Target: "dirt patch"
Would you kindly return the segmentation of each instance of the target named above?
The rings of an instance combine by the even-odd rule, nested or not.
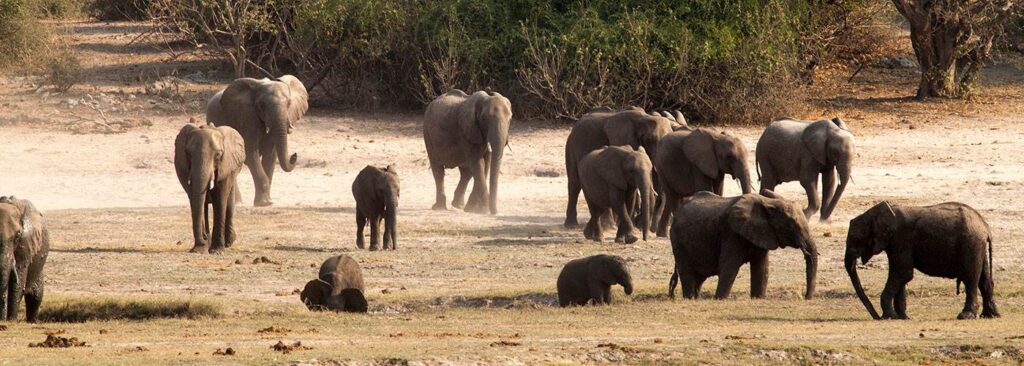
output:
[[[271,326],[270,327],[264,328],[257,331],[257,333],[262,334],[285,334],[290,332],[291,330],[286,328]]]
[[[75,337],[64,337],[52,334],[49,334],[44,342],[30,343],[27,347],[36,348],[59,348],[82,347],[87,347],[86,342],[80,341]]]

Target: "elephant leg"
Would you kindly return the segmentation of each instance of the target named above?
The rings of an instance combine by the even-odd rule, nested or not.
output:
[[[595,305],[601,304],[605,304],[604,293],[605,289],[603,285],[597,281],[588,281],[589,298],[593,301]]]
[[[207,205],[208,193],[206,187],[201,187],[197,190],[194,185],[194,190],[190,197],[190,201],[192,221],[192,225],[194,240],[194,245],[190,252],[197,253],[204,253],[208,252],[209,246],[209,237],[207,224],[208,214],[208,209]]]
[[[979,284],[981,277],[981,265],[969,269],[964,273],[961,279],[964,284],[966,297],[964,307],[962,311],[957,317],[957,319],[973,319],[977,317],[977,313],[978,307],[977,300],[979,289],[978,283]]]
[[[484,174],[486,167],[485,159],[481,157],[474,164],[470,169],[473,180],[473,187],[469,199],[469,204],[465,207],[465,211],[475,213],[488,213],[488,183]]]
[[[26,320],[29,322],[36,322],[38,317],[38,311],[42,302],[43,294],[43,281],[39,279],[39,283],[37,286],[33,286],[31,290],[25,292],[26,316]]]
[[[370,245],[369,250],[374,251],[379,250],[379,235],[381,216],[379,215],[373,215],[369,217],[370,229]]]
[[[662,206],[656,233],[657,236],[662,237],[667,237],[673,212],[674,212],[679,203],[679,198],[674,191],[666,187],[664,194],[663,193],[664,198],[661,205]]]
[[[24,283],[27,278],[27,266],[19,266],[12,271],[11,278],[9,284],[8,290],[7,312],[6,316],[9,321],[16,321],[20,310],[21,301],[24,294],[25,283]]]
[[[619,225],[615,241],[617,243],[631,244],[635,242],[639,239],[635,234],[634,226],[629,214],[627,204],[630,200],[626,198],[634,193],[631,191],[622,191],[612,188],[611,195],[612,208],[619,217]]]
[[[768,252],[765,251],[761,254],[754,255],[750,262],[751,290],[751,298],[765,298],[769,272],[769,261]]]
[[[907,281],[906,281],[891,270],[880,298],[882,310],[882,319],[898,319],[899,317],[894,308],[894,301],[897,294],[905,285]]]
[[[235,194],[237,190],[237,185],[234,179],[230,179],[224,183],[224,189],[222,194],[227,194],[224,221],[224,245],[229,248],[233,245],[236,239],[236,232],[233,223],[235,205],[237,198]]]
[[[698,282],[700,282],[697,275],[690,268],[680,267],[679,274],[679,279],[682,289],[683,297],[687,299],[696,299],[699,294],[699,287]]]
[[[265,134],[260,145],[261,167],[266,177],[266,186],[265,197],[267,202],[272,202],[271,197],[271,190],[273,177],[275,172],[276,154],[276,145],[271,141],[274,141],[269,134]]]
[[[217,187],[214,189],[213,202],[214,215],[213,222],[213,231],[210,248],[210,253],[221,253],[225,248],[225,220],[228,202],[231,196],[224,191],[224,187]]]
[[[823,217],[833,198],[835,191],[835,185],[836,177],[834,168],[828,167],[821,172],[822,191],[821,196],[821,216]]]
[[[611,298],[612,300],[611,293],[611,287],[609,286],[605,286],[603,292],[603,300],[605,304],[611,304]]]
[[[705,282],[707,278],[707,277],[702,276],[698,276],[695,278],[694,287],[694,298],[696,298],[700,293],[702,289],[702,287]]]
[[[895,296],[894,301],[894,309],[896,314],[896,318],[899,319],[908,320],[909,318],[906,311],[907,304],[906,283],[900,287]]]
[[[454,197],[452,201],[452,207],[459,209],[462,209],[466,207],[465,198],[465,192],[469,182],[472,177],[470,171],[465,167],[459,167],[460,177],[459,181],[457,185],[454,193]]]
[[[603,228],[600,221],[605,211],[606,210],[589,201],[588,198],[588,206],[591,216],[585,229],[584,232],[586,238],[600,243],[603,239]]]
[[[364,230],[367,220],[366,216],[362,213],[362,209],[357,204],[356,213],[357,229],[357,233],[356,244],[359,249],[365,249],[364,236]]]
[[[982,312],[981,317],[986,318],[996,318],[1001,316],[995,303],[994,298],[994,281],[991,275],[991,269],[987,267],[982,270],[982,272],[979,281],[979,287],[982,298]]]
[[[432,208],[434,210],[447,210],[446,203],[446,199],[444,191],[444,178],[445,174],[443,165],[431,165],[431,169],[435,183],[435,203]]]
[[[821,206],[817,198],[817,186],[818,174],[816,170],[811,170],[804,168],[801,172],[800,182],[802,187],[804,188],[808,199],[808,205],[804,211],[806,217],[810,218]]]
[[[261,164],[259,152],[260,140],[259,135],[247,135],[244,139],[245,143],[246,157],[245,164],[249,169],[254,181],[255,191],[254,206],[259,207],[263,207],[272,205],[269,195],[269,181]]]
[[[582,188],[577,173],[573,168],[567,169],[568,187],[568,200],[566,212],[566,218],[563,226],[568,229],[575,228],[579,226],[577,214],[577,209],[578,199]]]
[[[725,299],[729,297],[733,284],[741,266],[745,263],[744,258],[735,255],[731,255],[727,252],[723,252],[720,256],[719,265],[718,285],[715,296],[715,299]]]

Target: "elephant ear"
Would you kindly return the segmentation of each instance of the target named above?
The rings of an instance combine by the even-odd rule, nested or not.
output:
[[[809,124],[804,131],[801,137],[803,144],[813,158],[820,164],[827,165],[827,146],[831,130],[835,126],[829,121],[820,121]]]
[[[288,107],[286,111],[289,123],[293,123],[299,120],[308,111],[308,93],[303,83],[295,77],[291,75],[284,75],[277,79],[279,81],[283,83],[287,86],[288,94]]]
[[[42,215],[34,206],[31,201],[25,200],[15,200],[15,205],[19,207],[22,211],[21,222],[21,231],[19,234],[20,239],[25,247],[35,247],[34,243],[43,243],[44,230],[42,218]]]
[[[460,107],[461,109],[458,118],[458,123],[460,131],[463,137],[472,144],[476,145],[483,144],[484,140],[484,136],[479,124],[479,114],[483,107],[482,101],[488,96],[485,92],[477,92],[470,96],[463,103]]]
[[[683,146],[683,150],[686,158],[702,172],[705,176],[712,177],[717,177],[720,173],[713,137],[705,130],[698,130],[691,133],[685,140]]]
[[[623,112],[619,112],[609,118],[604,125],[604,131],[610,145],[614,146],[625,145],[636,147],[640,145],[639,137],[643,128],[644,120],[652,118],[645,113],[634,110],[628,110]],[[638,115],[643,117],[636,118]]]
[[[368,304],[361,290],[354,288],[346,288],[341,291],[338,296],[342,298],[344,303],[344,307],[343,311],[349,312],[366,313],[368,310]]]
[[[769,221],[768,207],[764,206],[764,201],[756,195],[750,194],[739,197],[741,198],[729,209],[728,218],[730,227],[733,231],[760,248],[767,250],[773,250],[779,248],[779,242]]]
[[[187,124],[181,128],[175,139],[175,147],[174,164],[176,173],[180,183],[187,194],[191,195],[191,191],[189,183],[189,179],[190,161],[187,153],[187,149],[192,133],[200,128],[192,124]]]
[[[240,171],[245,159],[245,150],[244,141],[240,134],[233,128],[225,126],[217,127],[223,139],[222,145],[223,153],[220,164],[220,170],[231,172],[236,172]]]
[[[331,289],[330,285],[319,279],[315,279],[308,282],[300,294],[300,298],[310,311],[321,311],[326,310],[326,298],[330,295]]]
[[[898,222],[897,216],[891,204],[887,201],[883,201],[874,207],[875,212],[874,233],[872,253],[877,254],[884,250],[891,241],[895,233]]]
[[[840,128],[840,129],[847,130],[848,132],[849,128],[848,127],[842,119],[838,117],[836,117],[831,120],[833,124]]]

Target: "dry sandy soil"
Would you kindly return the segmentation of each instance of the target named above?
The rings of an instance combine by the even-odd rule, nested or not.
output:
[[[748,275],[742,272],[730,300],[673,301],[663,295],[673,262],[668,239],[658,238],[632,245],[585,242],[580,231],[563,229],[565,182],[562,153],[568,126],[516,120],[502,174],[499,216],[430,211],[434,186],[427,166],[418,115],[356,115],[313,107],[290,138],[301,164],[294,172],[275,175],[272,208],[251,208],[252,182],[246,170],[239,178],[245,200],[238,216],[239,243],[224,255],[187,254],[191,240],[186,198],[175,178],[171,161],[174,135],[192,117],[202,119],[204,100],[227,81],[221,66],[187,53],[172,58],[160,42],[144,39],[130,44],[143,28],[129,24],[74,23],[67,26],[65,40],[79,54],[87,70],[86,81],[65,94],[55,94],[35,76],[12,71],[0,77],[0,192],[32,199],[48,218],[53,244],[47,267],[45,308],[76,305],[84,299],[213,303],[222,314],[211,318],[28,324],[19,322],[0,325],[0,364],[280,364],[523,363],[783,363],[839,364],[922,363],[1016,364],[1024,361],[1024,278],[1023,171],[1024,161],[1024,72],[1006,60],[986,70],[983,96],[971,101],[913,102],[914,70],[870,69],[847,83],[848,69],[823,76],[801,117],[842,116],[857,136],[858,150],[854,180],[831,223],[813,223],[821,254],[817,299],[801,301],[803,269],[801,253],[789,250],[774,251],[768,299],[749,301]],[[910,286],[909,321],[872,321],[855,297],[841,264],[847,221],[881,199],[916,205],[960,200],[980,210],[993,228],[997,298],[1004,317],[996,320],[955,321],[964,298],[955,294],[953,281],[918,276]],[[397,252],[356,251],[351,180],[366,164],[397,165],[403,183]],[[555,278],[566,260],[597,253],[612,253],[628,259],[638,290],[630,299],[616,288],[614,307],[555,308]],[[309,313],[293,292],[316,275],[316,267],[327,257],[344,251],[362,263],[372,312],[367,315]],[[56,329],[85,341],[89,347],[62,349],[28,348]],[[877,299],[888,268],[882,256],[860,270],[870,293]],[[766,120],[731,128],[751,150]],[[311,347],[285,354],[270,349],[279,339]],[[790,182],[778,191],[803,202],[800,185]],[[145,88],[158,80],[185,80],[163,88]],[[252,264],[261,255],[276,263]],[[257,332],[271,326],[286,329],[278,332]],[[230,346],[235,355],[213,354]]]

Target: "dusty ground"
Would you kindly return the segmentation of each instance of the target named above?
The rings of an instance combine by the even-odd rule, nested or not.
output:
[[[1001,63],[986,71],[984,96],[973,101],[915,102],[907,99],[916,80],[912,71],[871,69],[846,83],[847,70],[820,82],[807,117],[841,115],[859,138],[855,175],[832,223],[814,224],[821,256],[817,299],[801,301],[803,259],[796,251],[774,251],[768,300],[749,301],[747,274],[741,273],[731,300],[672,301],[663,296],[672,264],[668,239],[659,238],[633,245],[584,243],[581,232],[563,229],[565,185],[562,154],[567,127],[516,120],[502,175],[499,216],[430,211],[433,191],[417,116],[353,115],[315,108],[299,123],[290,143],[300,157],[299,169],[275,175],[273,208],[251,208],[252,182],[246,170],[240,177],[245,202],[238,217],[239,243],[224,255],[202,256],[187,253],[191,240],[186,199],[174,176],[171,160],[174,134],[191,117],[202,119],[203,101],[226,80],[215,64],[186,53],[172,58],[160,43],[143,40],[129,44],[142,28],[124,24],[77,23],[68,28],[67,44],[78,52],[88,70],[87,80],[66,94],[54,94],[35,77],[11,71],[0,77],[0,192],[32,199],[48,218],[54,243],[47,266],[47,308],[93,298],[190,300],[216,303],[223,314],[215,319],[26,324],[21,322],[0,327],[0,364],[248,364],[378,362],[475,363],[949,363],[1014,364],[1022,362],[1024,286],[1022,205],[1024,73],[1011,63]],[[954,321],[964,299],[955,295],[953,282],[919,276],[910,284],[909,321],[872,322],[854,295],[841,263],[847,220],[883,198],[916,205],[961,200],[985,214],[995,233],[996,295],[1004,317],[997,320]],[[351,180],[365,164],[398,165],[402,182],[398,252],[356,251]],[[596,253],[613,253],[628,259],[639,292],[630,299],[616,289],[616,306],[556,309],[554,279],[566,260]],[[370,315],[308,313],[292,292],[316,275],[316,266],[330,255],[346,251],[362,263],[371,305]],[[85,341],[89,347],[65,349],[28,348],[56,329]],[[885,279],[885,259],[880,256],[860,272],[875,299]],[[730,128],[752,149],[764,123]],[[312,347],[284,354],[269,349],[280,340]],[[786,196],[803,201],[800,185],[791,182],[778,190]],[[280,264],[251,264],[260,255]],[[258,333],[269,325],[287,329],[282,332]],[[215,350],[230,347],[236,355],[214,355]],[[157,80],[171,80],[170,87],[151,86]]]

